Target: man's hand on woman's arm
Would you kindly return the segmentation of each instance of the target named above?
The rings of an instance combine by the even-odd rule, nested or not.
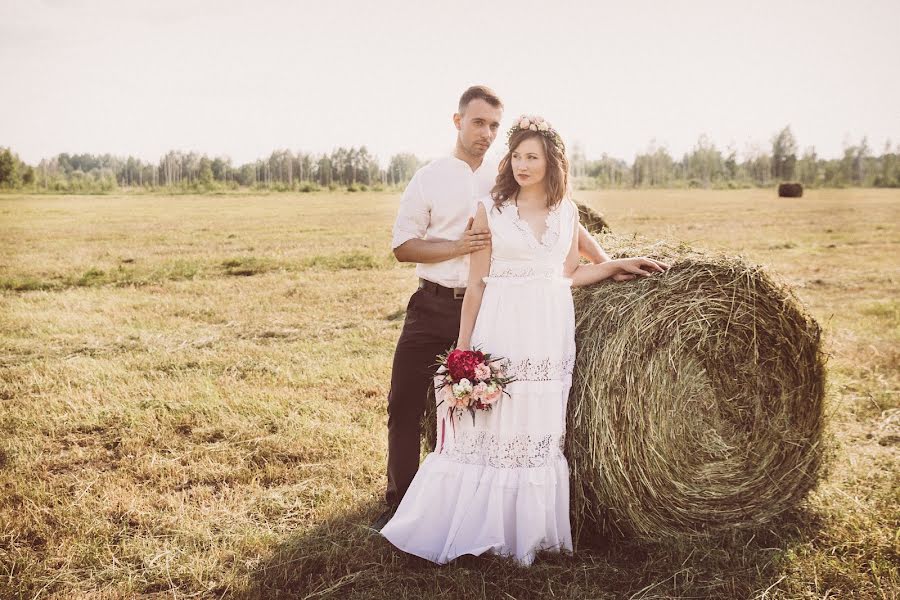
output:
[[[394,254],[398,261],[403,262],[428,263],[440,262],[478,251],[490,245],[490,230],[486,228],[474,228],[473,223],[473,218],[470,217],[463,237],[457,240],[425,240],[416,238],[408,240],[393,250]]]

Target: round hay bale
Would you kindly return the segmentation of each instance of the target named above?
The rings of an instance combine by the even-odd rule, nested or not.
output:
[[[583,226],[591,233],[599,233],[612,230],[602,214],[595,211],[589,207],[581,203],[575,202],[578,208],[580,221]]]
[[[706,254],[681,245],[649,244],[608,234],[597,238],[615,257],[645,255],[673,265],[666,273],[626,283],[610,282],[575,290],[577,356],[569,405],[566,451],[572,474],[572,519],[574,532],[618,533],[644,540],[696,541],[727,530],[754,529],[796,505],[817,482],[822,461],[824,357],[820,347],[820,328],[787,286],[777,283],[761,267],[747,264],[739,258]]]
[[[778,197],[794,197],[798,198],[803,196],[803,187],[801,183],[781,183],[778,187]]]

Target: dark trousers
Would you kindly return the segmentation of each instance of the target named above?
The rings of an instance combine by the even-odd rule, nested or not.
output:
[[[402,331],[394,355],[388,404],[388,451],[387,472],[388,480],[385,499],[389,506],[399,505],[418,469],[421,443],[421,424],[429,389],[433,382],[437,357],[455,343],[458,335],[462,300],[440,295],[425,289],[419,289],[410,298]]]

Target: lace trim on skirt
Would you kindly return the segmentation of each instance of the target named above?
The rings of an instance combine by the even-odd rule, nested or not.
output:
[[[564,435],[545,434],[541,435],[527,434],[518,434],[501,440],[494,434],[484,429],[474,431],[457,431],[453,445],[444,454],[450,459],[460,463],[481,465],[499,468],[542,467],[550,461],[563,458]]]
[[[548,358],[541,360],[528,358],[516,361],[506,360],[506,372],[508,376],[513,377],[518,381],[551,381],[562,380],[571,375],[575,361],[575,354],[556,360]]]

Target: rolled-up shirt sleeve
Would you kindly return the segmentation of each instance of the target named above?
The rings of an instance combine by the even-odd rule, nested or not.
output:
[[[393,227],[392,251],[410,239],[420,239],[424,238],[430,219],[430,206],[423,193],[420,177],[420,172],[416,172],[408,184],[402,196],[399,207],[398,214]]]

